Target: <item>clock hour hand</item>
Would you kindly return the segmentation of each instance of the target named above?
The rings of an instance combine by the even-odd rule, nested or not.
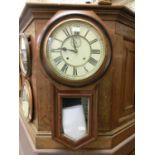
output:
[[[68,49],[64,47],[61,49],[64,51],[70,51],[76,53],[76,51],[72,49]]]

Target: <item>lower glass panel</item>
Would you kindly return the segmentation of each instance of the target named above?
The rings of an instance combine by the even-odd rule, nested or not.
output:
[[[70,139],[74,141],[77,141],[87,136],[88,132],[88,122],[89,110],[88,112],[89,106],[89,98],[87,97],[81,97],[73,98],[66,97],[62,98],[62,124],[64,136],[65,136]]]

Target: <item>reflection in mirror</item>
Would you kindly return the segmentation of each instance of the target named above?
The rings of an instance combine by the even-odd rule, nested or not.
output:
[[[88,115],[89,117],[88,111],[89,105],[89,101],[88,97],[79,97],[75,98],[62,98],[62,124],[64,136],[65,136],[70,139],[74,141],[77,141],[87,136],[88,132]]]

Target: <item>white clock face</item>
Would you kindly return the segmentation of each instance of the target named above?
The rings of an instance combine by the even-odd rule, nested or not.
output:
[[[91,76],[97,72],[101,66],[103,62],[105,57],[106,45],[104,36],[102,32],[96,27],[92,24],[84,20],[78,19],[72,19],[67,21],[66,21],[59,24],[54,28],[51,30],[46,40],[45,44],[46,56],[48,63],[48,64],[54,73],[58,76],[67,79],[75,81],[78,80],[82,80],[87,78]]]

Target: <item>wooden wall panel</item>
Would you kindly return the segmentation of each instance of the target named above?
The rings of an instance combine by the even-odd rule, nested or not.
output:
[[[54,90],[53,86],[48,79],[42,68],[39,56],[39,52],[41,52],[37,49],[37,45],[36,47],[35,53],[36,57],[36,77],[37,81],[36,82],[37,94],[37,111],[40,111],[36,114],[38,114],[37,119],[38,117],[38,131],[51,131],[51,120],[52,100],[53,100],[52,98]],[[36,46],[41,32],[48,20],[37,20],[36,19],[35,24]]]
[[[110,67],[108,71],[104,76],[104,77],[102,81],[100,81],[99,86],[99,97],[98,114],[98,128],[99,132],[103,132],[109,130],[110,128],[110,123],[109,125],[110,119],[111,104],[111,100],[112,84],[112,78],[111,73],[112,75],[112,70]]]
[[[124,39],[124,48],[123,57],[123,61],[122,80],[123,78],[122,85],[122,100],[121,105],[120,116],[119,121],[120,123],[126,120],[132,119],[134,115],[134,106],[135,88],[135,58],[134,47],[134,43],[131,41]]]
[[[134,29],[127,27],[127,26],[120,23],[116,23],[115,28],[115,34],[116,34],[114,43],[113,52],[113,60],[112,65],[114,66],[113,73],[113,84],[112,105],[112,109],[111,118],[113,123],[112,124],[112,129],[116,128],[130,120],[134,119],[134,96],[135,90],[134,92],[135,87],[134,83],[135,83],[135,59],[134,38]]]
[[[112,61],[111,65],[113,66],[113,70],[112,79],[113,77],[112,84],[112,88],[111,105],[111,129],[117,128],[119,126],[119,122],[118,121],[120,116],[121,102],[122,98],[121,93],[122,78],[122,71],[123,63],[122,59],[123,45],[123,37],[120,35],[116,34],[114,38],[113,50]]]

